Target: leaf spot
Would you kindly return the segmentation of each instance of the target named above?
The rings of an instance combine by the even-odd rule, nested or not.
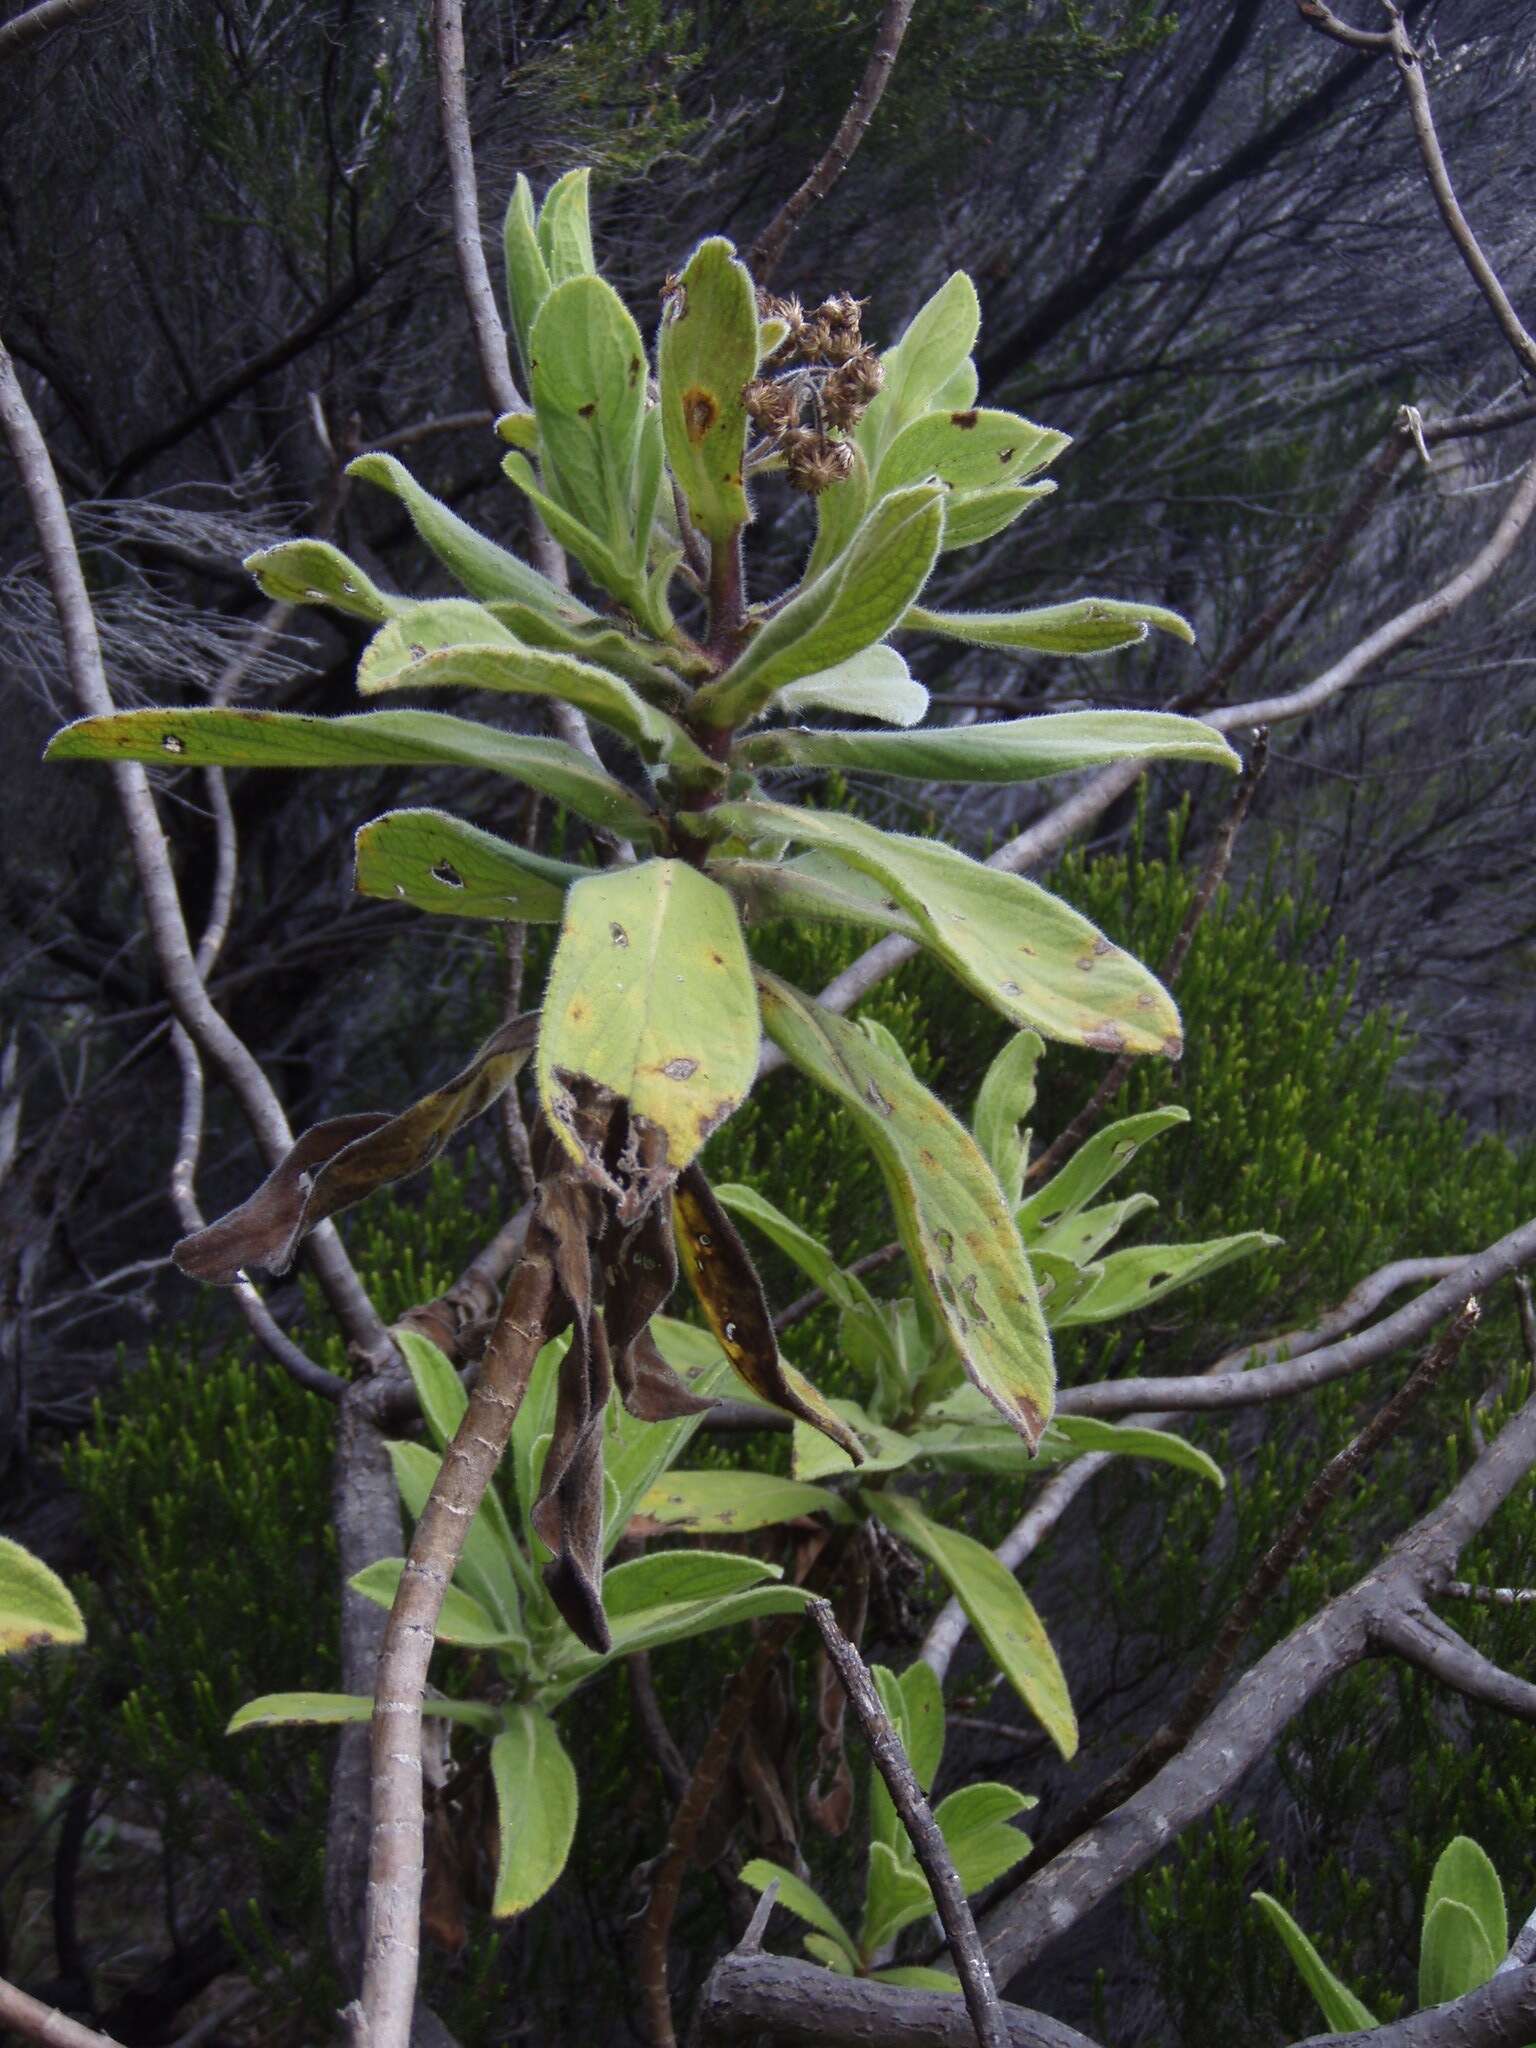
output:
[[[871,1078],[867,1083],[864,1091],[866,1099],[881,1115],[889,1117],[893,1112],[892,1105],[883,1095],[875,1081]]]
[[[1005,466],[1012,461],[1016,453],[1016,449],[1011,446],[999,450],[999,462]]]
[[[1023,992],[1019,984],[1012,981],[1006,981],[1001,984],[1002,991],[1006,996],[1019,997]]]
[[[425,659],[428,650],[425,645],[420,643],[411,643],[408,650],[413,660]]]
[[[668,1078],[681,1081],[689,1079],[697,1071],[698,1061],[688,1058],[676,1058],[667,1062],[660,1071]]]
[[[162,750],[173,755],[178,755],[186,753],[186,742],[176,734],[168,732],[162,736],[161,743]]]
[[[698,386],[693,386],[682,392],[681,401],[684,428],[689,440],[695,444],[701,443],[719,416],[719,405],[713,394]]]
[[[578,417],[588,420],[592,419],[597,411],[596,401],[590,401],[577,408]]]
[[[435,862],[430,871],[433,879],[450,888],[461,889],[465,886],[463,878],[446,859]]]
[[[612,942],[616,947],[627,948],[630,943],[627,930],[615,920],[610,925],[610,931]]]
[[[1091,1049],[1116,1053],[1124,1052],[1126,1042],[1122,1031],[1112,1020],[1104,1019],[1084,1033],[1083,1043]]]
[[[951,419],[952,424],[963,431],[968,431],[974,429],[978,423],[979,414],[974,410],[952,412]]]
[[[737,1325],[732,1321],[726,1321],[723,1326],[723,1335],[727,1342],[734,1342],[737,1335]]]
[[[946,1263],[952,1262],[954,1257],[954,1233],[945,1227],[935,1231],[935,1239]]]

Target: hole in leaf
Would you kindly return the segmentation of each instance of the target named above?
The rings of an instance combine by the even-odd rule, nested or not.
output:
[[[184,740],[174,733],[167,733],[162,736],[161,742],[162,750],[173,755],[179,755],[186,752],[186,744]]]
[[[458,872],[447,860],[440,860],[431,867],[432,878],[445,886],[460,889],[465,886],[462,876]]]

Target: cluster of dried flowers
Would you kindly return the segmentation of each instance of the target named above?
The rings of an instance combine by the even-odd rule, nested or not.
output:
[[[759,291],[758,304],[761,317],[785,323],[785,337],[763,364],[763,373],[746,386],[742,397],[748,413],[765,438],[764,453],[782,456],[789,481],[795,487],[813,495],[850,475],[855,451],[846,438],[882,384],[882,370],[877,354],[863,343],[860,328],[862,303],[844,292],[833,295],[808,314],[796,298],[781,298]]]

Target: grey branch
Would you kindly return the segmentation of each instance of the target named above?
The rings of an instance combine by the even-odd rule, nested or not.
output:
[[[871,1677],[857,1650],[838,1627],[831,1604],[818,1598],[807,1609],[861,1725],[867,1743],[929,1885],[959,1978],[979,2048],[1007,2048],[1008,2034],[997,1993],[966,1896],[947,1845],[891,1721],[883,1709]]]
[[[0,25],[0,64],[18,56],[50,33],[96,10],[102,0],[41,0],[41,4],[35,5],[13,19]]]
[[[1536,1720],[1536,1686],[1511,1674],[1489,1660],[1421,1601],[1412,1601],[1378,1619],[1373,1633],[1379,1646],[1394,1653],[1449,1688],[1470,1699],[1525,1720]]]
[[[885,0],[875,44],[855,94],[826,152],[756,241],[749,264],[759,282],[765,281],[777,266],[787,242],[811,208],[825,196],[844,171],[867,130],[888,83],[912,14],[914,0]]]
[[[0,2026],[13,2028],[26,2039],[48,2044],[50,2048],[119,2048],[119,2044],[111,2037],[82,2025],[62,2012],[32,1997],[7,1981],[0,1979]]]

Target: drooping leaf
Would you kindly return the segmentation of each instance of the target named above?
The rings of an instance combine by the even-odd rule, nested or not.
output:
[[[867,1507],[933,1564],[947,1582],[989,1654],[1040,1721],[1064,1757],[1070,1759],[1077,1749],[1077,1726],[1064,1676],[1041,1619],[1016,1579],[989,1550],[969,1536],[926,1517],[909,1497],[886,1490],[864,1495]]]
[[[971,1122],[977,1142],[996,1175],[1010,1209],[1019,1204],[1028,1160],[1029,1134],[1023,1123],[1033,1108],[1036,1092],[1035,1075],[1045,1045],[1036,1033],[1023,1030],[1014,1036],[991,1063],[978,1091]]]
[[[1126,1168],[1144,1145],[1163,1131],[1189,1121],[1189,1111],[1175,1104],[1116,1121],[1089,1136],[1055,1175],[1024,1202],[1018,1212],[1018,1224],[1027,1242],[1032,1242],[1061,1223],[1077,1215],[1110,1181]]]
[[[444,1591],[435,1634],[442,1642],[486,1649],[506,1648],[523,1640],[519,1633],[507,1629],[474,1595],[458,1584],[450,1584]],[[387,1611],[393,1605],[404,1568],[404,1559],[380,1559],[354,1574],[348,1582],[351,1589]]]
[[[689,1534],[739,1534],[817,1513],[826,1513],[839,1522],[850,1519],[850,1512],[840,1497],[826,1489],[754,1471],[672,1471],[654,1483],[640,1499],[638,1511],[646,1520]]]
[[[264,594],[275,602],[325,606],[381,624],[411,601],[380,590],[362,570],[330,542],[305,537],[257,551],[244,559],[243,567],[254,576]]]
[[[1221,1489],[1225,1486],[1225,1476],[1219,1464],[1202,1449],[1174,1433],[1138,1425],[1107,1423],[1098,1419],[1057,1413],[1050,1426],[1041,1453],[1051,1456],[1059,1444],[1070,1456],[1099,1453],[1133,1456],[1163,1462],[1190,1472]]]
[[[566,1865],[574,1836],[579,1802],[576,1772],[551,1719],[536,1705],[517,1705],[505,1710],[507,1725],[491,1744],[490,1762],[499,1818],[500,1852],[491,1909],[493,1917],[504,1920],[526,1910],[551,1889]]]
[[[38,1557],[11,1539],[0,1537],[0,1655],[20,1653],[49,1644],[70,1645],[85,1641],[86,1628],[77,1603],[62,1579]]]
[[[441,811],[423,808],[388,812],[359,829],[355,839],[355,885],[361,894],[389,901],[402,901],[431,913],[507,921],[558,922],[563,914],[566,889],[589,871],[527,851]]]
[[[1322,2010],[1327,2026],[1335,2032],[1376,2029],[1380,2023],[1370,2011],[1328,1968],[1314,1946],[1286,1909],[1265,1892],[1254,1892],[1251,1899],[1282,1940],[1297,1969]]]
[[[294,1692],[263,1695],[240,1707],[226,1726],[226,1736],[257,1729],[295,1725],[334,1726],[371,1721],[375,1703],[372,1695],[349,1695],[313,1692]],[[484,1732],[494,1732],[501,1726],[501,1710],[482,1702],[426,1699],[421,1705],[424,1716],[452,1720]]]
[[[878,882],[918,924],[923,943],[967,986],[1019,1027],[1101,1051],[1178,1054],[1183,1043],[1175,1002],[1153,975],[1059,899],[1023,877],[984,865],[938,841],[887,833],[854,817],[757,800],[721,804],[710,815],[716,830],[732,829],[746,835],[776,831],[798,843],[827,850]]]
[[[1419,2006],[1434,2007],[1457,1999],[1491,1979],[1500,1958],[1490,1946],[1475,1910],[1457,1898],[1441,1894],[1427,1909],[1422,1928],[1419,1979]]]
[[[539,311],[531,333],[530,386],[538,425],[546,488],[620,556],[636,557],[636,539],[630,524],[646,392],[645,350],[636,324],[613,288],[594,274],[574,274],[556,284]],[[639,559],[643,564],[647,534],[639,535]]]
[[[945,500],[941,553],[988,541],[1004,531],[1036,503],[1053,495],[1057,486],[1048,480],[1033,484],[995,486],[985,489],[951,493]]]
[[[979,331],[980,309],[974,285],[965,273],[956,271],[917,313],[898,342],[882,355],[883,383],[858,425],[857,440],[874,467],[885,449],[907,424],[929,411],[943,392],[947,397],[967,365]]]
[[[1062,1312],[1052,1311],[1052,1327],[1060,1328],[1112,1320],[1141,1311],[1178,1288],[1186,1286],[1260,1250],[1278,1247],[1284,1240],[1267,1232],[1248,1232],[1225,1238],[1178,1246],[1143,1246],[1108,1254],[1099,1264],[1100,1271],[1093,1285]]]
[[[734,727],[756,715],[786,685],[835,667],[876,644],[900,621],[926,581],[936,557],[942,524],[941,489],[919,484],[888,496],[871,510],[839,563],[800,593],[757,631],[731,669],[696,693],[692,706],[695,719],[715,727]]]
[[[758,369],[759,321],[751,279],[728,240],[712,237],[695,251],[664,308],[656,349],[661,410],[667,457],[699,532],[716,543],[726,542],[751,516],[741,474],[748,430],[742,391]]]
[[[931,411],[912,420],[887,446],[876,470],[874,488],[876,496],[934,476],[954,492],[1018,482],[1045,467],[1070,444],[1070,436],[1038,425],[1010,412],[966,407]]]
[[[957,613],[928,611],[914,605],[902,622],[906,630],[927,632],[977,645],[1070,656],[1096,654],[1139,643],[1153,627],[1191,644],[1196,635],[1186,619],[1165,607],[1111,599],[1087,598],[1064,604],[1004,613]]]
[[[234,1284],[246,1266],[260,1266],[277,1275],[287,1270],[303,1237],[321,1222],[388,1183],[419,1171],[437,1157],[454,1132],[493,1104],[513,1080],[532,1050],[537,1018],[531,1014],[496,1030],[465,1070],[400,1114],[364,1113],[328,1120],[307,1131],[249,1199],[223,1218],[180,1241],[172,1250],[179,1268],[190,1277],[218,1285]]]
[[[840,1268],[828,1250],[755,1188],[738,1184],[719,1184],[713,1190],[716,1200],[734,1215],[744,1218],[771,1240],[830,1301],[840,1308],[875,1308],[874,1300],[860,1278]]]
[[[528,603],[559,619],[577,621],[594,617],[590,607],[558,588],[536,570],[474,529],[419,485],[400,461],[386,454],[374,453],[361,455],[348,465],[347,474],[377,485],[401,500],[423,541],[471,596],[481,600],[501,599]]]
[[[900,733],[775,730],[748,736],[734,749],[734,759],[752,767],[812,766],[872,772],[927,781],[1006,783],[1031,781],[1124,758],[1162,758],[1201,761],[1237,770],[1241,762],[1222,736],[1201,720],[1156,711],[1073,712]]]
[[[869,1035],[768,974],[759,973],[764,1025],[794,1064],[850,1108],[881,1167],[913,1272],[930,1294],[969,1377],[1031,1445],[1037,1441],[1051,1410],[1055,1382],[1050,1347],[1024,1252],[1000,1191],[973,1138],[900,1062],[875,1045]]]
[[[522,645],[483,608],[448,599],[420,605],[391,619],[370,644],[359,668],[358,689],[365,697],[400,688],[462,687],[562,699],[621,733],[645,758],[708,765],[697,746],[669,716],[642,698],[622,677],[564,654]]]
[[[560,1144],[607,1185],[608,1169],[582,1151],[571,1108],[571,1084],[584,1076],[627,1102],[634,1128],[643,1120],[665,1143],[663,1166],[668,1177],[683,1168],[750,1090],[758,1059],[759,1029],[749,963],[731,900],[719,886],[680,860],[663,860],[589,876],[569,889],[561,934],[546,988],[536,1070],[541,1103]]]
[[[1473,1979],[1457,1990],[1440,1990],[1434,1998],[1424,1995],[1422,1980],[1426,1967],[1438,1981],[1447,1981],[1446,1956],[1430,1957],[1432,1917],[1440,1900],[1450,1898],[1473,1914],[1478,1925],[1486,1951],[1497,1961],[1503,1957],[1509,1945],[1508,1916],[1503,1888],[1495,1867],[1481,1846],[1469,1836],[1457,1836],[1449,1843],[1436,1862],[1426,1894],[1421,1948],[1421,2005],[1438,2003],[1474,1987],[1486,1978]]]
[[[563,741],[510,734],[450,715],[421,710],[387,711],[328,718],[300,714],[208,707],[188,710],[123,712],[77,721],[54,736],[45,759],[131,759],[188,766],[299,768],[450,765],[504,775],[541,792],[594,824],[647,844],[660,837],[660,819],[605,770]]]
[[[760,1895],[773,1883],[779,1885],[776,1904],[819,1931],[839,1948],[851,1967],[857,1969],[861,1959],[852,1938],[836,1915],[810,1886],[783,1866],[764,1858],[752,1858],[741,1868],[739,1880]]]
[[[903,727],[915,726],[927,712],[929,692],[912,677],[904,659],[892,648],[884,644],[867,647],[836,666],[787,685],[777,695],[775,707],[789,714],[809,706],[827,708]]]

